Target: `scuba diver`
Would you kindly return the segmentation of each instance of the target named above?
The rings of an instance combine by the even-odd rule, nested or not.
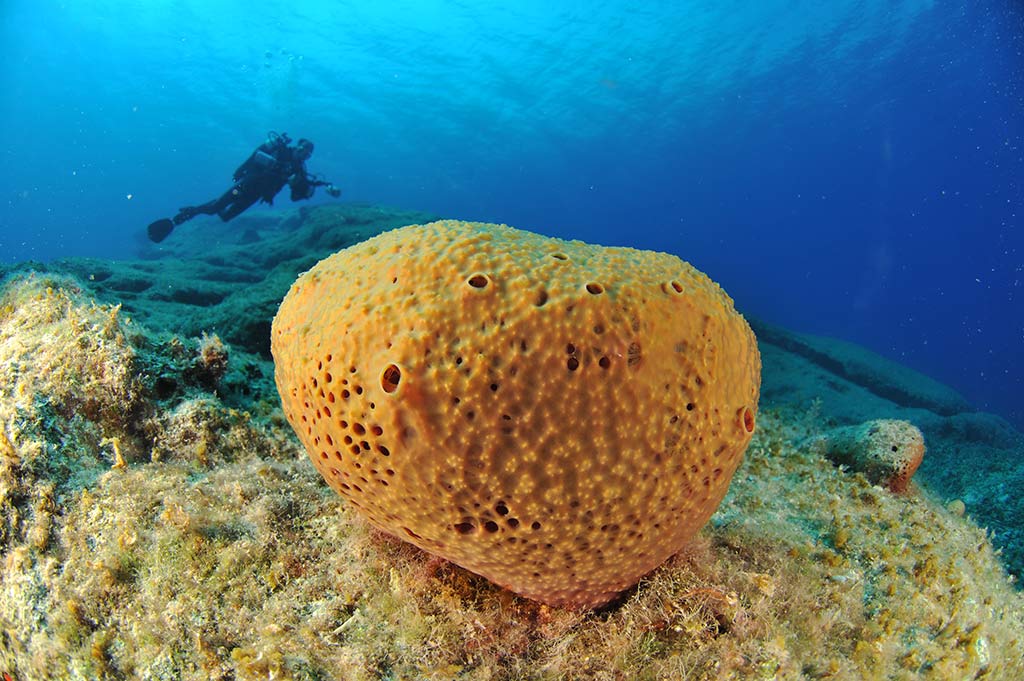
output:
[[[148,236],[154,242],[160,243],[173,231],[174,227],[200,214],[216,214],[226,223],[260,200],[271,205],[275,196],[287,183],[290,187],[291,201],[297,201],[312,198],[316,187],[323,186],[332,197],[338,197],[342,192],[331,183],[306,172],[305,163],[313,153],[313,142],[301,138],[293,147],[287,133],[278,134],[270,131],[267,141],[258,147],[234,173],[233,177],[235,184],[218,198],[200,205],[182,207],[174,218],[157,220],[148,226]]]

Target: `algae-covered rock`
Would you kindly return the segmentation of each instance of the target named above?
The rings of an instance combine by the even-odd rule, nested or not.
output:
[[[828,410],[762,404],[756,433],[720,508],[693,541],[616,602],[597,612],[582,613],[535,604],[453,565],[371,529],[324,485],[275,404],[270,365],[226,340],[227,370],[217,382],[194,379],[189,372],[201,352],[202,334],[132,322],[114,299],[95,303],[72,279],[40,275],[6,281],[0,294],[0,558],[0,673],[15,679],[498,679],[701,679],[1024,678],[1024,597],[1012,587],[986,534],[973,520],[978,498],[963,492],[965,511],[950,510],[923,483],[897,496],[840,469],[804,445],[833,426]],[[943,446],[932,430],[928,458]],[[997,460],[1002,471],[1013,471],[1009,456]],[[1013,506],[1011,490],[1006,490],[997,503]]]
[[[51,544],[53,521],[60,511],[56,501],[63,490],[91,484],[102,471],[122,460],[127,452],[120,444],[132,441],[131,433],[145,412],[143,384],[138,375],[131,327],[118,306],[101,306],[84,296],[76,282],[68,277],[42,277],[29,275],[7,282],[0,292],[0,497],[0,551],[25,544],[42,550]]]
[[[38,400],[45,400],[49,408],[65,418],[78,417],[94,423],[102,429],[123,429],[133,420],[141,402],[142,385],[135,370],[135,350],[127,335],[131,332],[119,305],[99,306],[82,294],[77,282],[66,277],[45,277],[29,276],[4,288],[0,300],[0,364],[4,369],[0,377],[0,392],[5,398],[5,408],[28,409]]]

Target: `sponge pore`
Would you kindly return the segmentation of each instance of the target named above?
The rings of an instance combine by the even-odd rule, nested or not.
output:
[[[686,263],[666,254],[561,241],[498,225],[445,221],[393,230],[330,256],[298,279],[282,303],[271,329],[275,376],[285,413],[326,482],[376,527],[456,563],[518,593],[549,604],[590,607],[606,603],[682,547],[708,519],[719,504],[755,428],[761,363],[753,332],[718,285]]]

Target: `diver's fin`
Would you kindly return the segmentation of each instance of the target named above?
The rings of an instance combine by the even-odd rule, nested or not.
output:
[[[164,218],[156,221],[150,224],[147,229],[150,240],[156,243],[163,241],[173,231],[175,224],[171,219]]]

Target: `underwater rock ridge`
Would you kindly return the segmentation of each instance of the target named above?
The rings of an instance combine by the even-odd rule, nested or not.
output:
[[[550,604],[590,607],[604,604],[677,551],[705,524],[720,502],[755,430],[761,363],[753,333],[721,289],[693,267],[666,254],[561,241],[498,225],[444,221],[391,231],[329,257],[298,279],[280,307],[271,331],[275,376],[285,413],[323,478],[373,525],[526,596]]]
[[[926,409],[941,416],[951,416],[976,410],[959,393],[912,369],[884,359],[852,343],[835,339],[819,338],[782,329],[766,322],[752,319],[750,323],[761,343],[769,343],[808,360],[835,375],[862,387],[877,396],[906,407]]]

